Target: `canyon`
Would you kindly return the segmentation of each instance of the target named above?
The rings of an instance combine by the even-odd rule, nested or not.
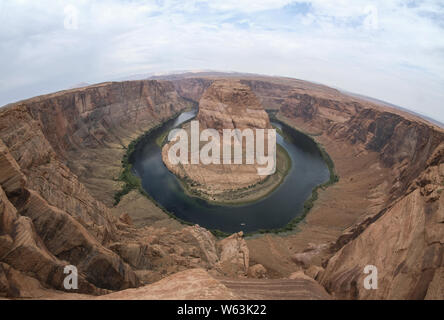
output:
[[[348,299],[444,299],[444,129],[404,111],[367,101],[318,84],[288,78],[216,73],[161,77],[156,80],[111,82],[63,91],[18,102],[0,109],[0,296],[7,298],[51,299]],[[332,158],[339,181],[325,190],[321,188],[312,209],[293,232],[245,237],[241,232],[221,239],[199,225],[187,226],[174,219],[136,189],[128,190],[116,205],[114,195],[122,189],[122,160],[131,142],[184,110],[201,105],[201,117],[208,123],[222,118],[213,116],[212,85],[221,80],[233,82],[253,95],[270,115],[312,137]],[[79,289],[75,292],[65,290],[63,286],[65,265],[76,265],[79,270]],[[378,267],[378,290],[366,290],[363,286],[365,265]],[[236,96],[232,88],[224,96],[236,114]],[[269,126],[262,114],[256,119],[263,126]],[[240,115],[239,125],[250,119]]]
[[[271,179],[267,178],[276,172],[276,142],[270,138],[269,129],[272,129],[268,115],[250,88],[239,81],[219,80],[213,83],[204,93],[199,101],[199,110],[195,121],[185,125],[183,133],[186,138],[185,142],[173,140],[162,147],[162,159],[167,168],[182,180],[191,194],[196,195],[207,200],[224,202],[225,199],[245,201],[245,194],[249,194],[248,201],[254,200],[251,195],[265,193],[281,182],[284,177],[277,174]],[[200,137],[209,130],[216,130],[219,136],[215,138],[217,133],[207,137],[216,150],[211,150],[211,156],[203,152],[207,146],[203,141],[193,142],[193,129],[198,130],[194,134]],[[175,157],[177,151],[175,146],[182,143],[185,147],[180,152],[186,151],[186,160],[179,163],[173,163],[171,159]],[[219,154],[216,161],[204,164],[200,155],[205,154],[207,159],[212,159],[216,152]],[[262,138],[263,146],[260,153],[256,146],[259,138]],[[252,134],[250,139],[242,135],[249,129]],[[255,156],[259,153],[264,156],[261,164]],[[256,129],[263,129],[264,133],[260,137]]]

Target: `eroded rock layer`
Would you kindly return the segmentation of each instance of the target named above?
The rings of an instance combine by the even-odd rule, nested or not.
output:
[[[186,164],[172,165],[169,156],[169,150],[175,142],[174,141],[164,146],[162,152],[162,158],[168,169],[185,181],[189,189],[195,194],[201,195],[211,200],[220,200],[224,193],[236,193],[236,190],[249,188],[263,182],[268,176],[258,174],[258,164],[245,164],[245,141],[240,141],[237,135],[233,138],[242,143],[243,151],[243,157],[242,164],[222,164],[224,146],[223,135],[223,130],[266,129],[271,129],[269,118],[259,101],[250,88],[239,81],[231,80],[216,80],[204,92],[200,98],[198,115],[196,119],[199,123],[200,130],[209,129],[214,129],[218,131],[220,136],[220,164],[191,164]],[[194,82],[198,86],[206,86],[205,82]],[[200,91],[186,88],[192,92]],[[267,139],[265,139],[264,145],[267,146]]]
[[[350,211],[350,217],[357,217],[342,226],[348,226],[338,237],[333,239],[322,264],[327,269],[315,275],[328,290],[338,298],[357,299],[444,299],[444,280],[442,276],[444,227],[442,222],[443,202],[441,194],[444,188],[443,161],[444,131],[403,112],[373,105],[345,97],[332,98],[330,93],[315,95],[302,94],[296,90],[284,100],[278,116],[311,133],[326,146],[339,168],[340,181],[315,211],[319,218],[324,217],[336,201],[331,199],[335,193],[341,193],[346,197],[338,207],[344,213]],[[366,290],[363,285],[365,276],[364,268],[367,264],[378,267],[379,281],[377,290]],[[331,147],[339,143],[344,145],[337,150],[349,149],[341,155]],[[351,163],[360,161],[364,166],[353,171]],[[369,202],[360,208],[354,205],[365,199]],[[308,262],[305,267],[307,271],[313,262]],[[361,198],[353,201],[354,193]],[[351,165],[341,169],[342,163]],[[345,190],[355,188],[350,194]],[[314,220],[318,217],[310,216]]]
[[[34,98],[0,109],[0,296],[33,298],[62,297],[86,298],[160,281],[139,291],[124,291],[108,298],[133,298],[141,294],[146,298],[278,298],[287,284],[299,287],[301,291],[294,295],[284,294],[281,298],[329,298],[362,299],[444,299],[444,190],[444,130],[402,111],[346,95],[334,89],[293,79],[235,75],[225,77],[236,86],[235,94],[220,87],[220,76],[194,74],[190,77],[175,78],[171,81],[138,81],[102,84]],[[320,192],[314,207],[296,233],[283,236],[268,235],[246,239],[239,233],[221,241],[199,226],[186,227],[173,220],[135,190],[125,195],[117,206],[113,207],[113,195],[122,187],[118,179],[125,148],[141,134],[199,100],[203,102],[199,119],[211,126],[226,125],[241,128],[245,126],[269,126],[268,120],[256,106],[262,104],[279,119],[313,136],[331,156],[340,179],[334,186]],[[72,264],[79,267],[79,295],[63,292],[64,266]],[[376,265],[379,275],[378,290],[366,290],[363,285],[365,265]],[[240,102],[249,107],[241,110],[232,108]]]
[[[222,132],[223,129],[238,129],[242,130],[247,128],[254,129],[264,129],[271,128],[270,122],[267,114],[263,108],[260,102],[248,86],[245,85],[238,81],[219,80],[214,82],[204,93],[200,99],[199,106],[199,112],[196,118],[204,128],[209,128],[218,130]]]
[[[81,280],[80,291],[95,294],[102,293],[102,289],[117,290],[138,286],[139,280],[134,271],[115,253],[106,247],[119,238],[115,220],[107,206],[96,200],[66,165],[89,148],[99,149],[106,145],[119,143],[123,149],[122,136],[116,136],[115,132],[121,132],[127,127],[144,126],[161,121],[186,107],[187,103],[178,96],[171,84],[152,81],[141,81],[128,83],[111,83],[34,98],[3,109],[0,114],[0,148],[2,213],[1,218],[3,222],[0,229],[0,260],[18,272],[38,279],[43,286],[63,290],[63,267],[71,263],[78,268]],[[6,290],[10,295],[22,296],[19,289],[10,288]]]

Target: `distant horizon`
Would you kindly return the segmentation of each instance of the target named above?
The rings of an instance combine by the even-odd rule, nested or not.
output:
[[[69,0],[51,1],[10,0],[0,2],[0,70],[0,105],[68,88],[78,83],[98,83],[144,73],[158,74],[170,70],[234,70],[238,72],[295,78],[373,97],[407,109],[444,123],[444,6],[441,0],[386,1],[382,0],[248,0],[140,0],[79,1]]]
[[[102,83],[113,82],[135,81],[142,80],[157,80],[152,78],[167,76],[177,76],[190,73],[194,73],[197,75],[204,73],[233,74],[269,77],[293,79],[324,86],[333,89],[340,91],[341,93],[382,105],[395,108],[412,114],[420,117],[427,121],[444,128],[444,119],[441,121],[423,113],[412,110],[407,107],[398,105],[388,101],[386,101],[377,97],[373,97],[357,92],[350,91],[345,88],[341,88],[315,81],[311,81],[299,78],[279,75],[273,75],[234,71],[224,71],[207,69],[207,70],[199,69],[201,70],[191,70],[169,71],[157,72],[149,73],[149,72],[130,75],[125,76],[93,83],[85,82],[81,81],[68,87],[53,91],[47,91],[43,93],[26,97],[0,105],[0,109],[6,106],[37,97],[55,93],[68,90],[97,85]]]

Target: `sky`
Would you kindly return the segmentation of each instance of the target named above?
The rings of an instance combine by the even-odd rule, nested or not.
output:
[[[386,101],[423,114],[444,123],[444,0],[381,0],[371,1],[349,0],[270,0],[154,0],[150,1],[128,0],[89,1],[39,0],[0,0],[0,105],[41,94],[62,90],[82,82],[93,83],[121,79],[131,75],[169,72],[179,70],[211,70],[244,72],[293,77],[324,84]]]

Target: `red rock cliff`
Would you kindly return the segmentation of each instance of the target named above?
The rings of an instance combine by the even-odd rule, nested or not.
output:
[[[5,283],[6,291],[20,295],[20,289],[14,286],[12,275],[33,276],[43,285],[63,290],[63,267],[69,263],[78,267],[82,279],[81,292],[100,293],[101,288],[115,290],[138,286],[138,279],[134,272],[117,254],[106,248],[107,244],[115,240],[117,235],[115,221],[107,207],[93,197],[66,164],[87,148],[99,148],[104,145],[122,142],[122,132],[135,132],[137,127],[142,130],[171,116],[188,104],[178,96],[170,82],[138,81],[134,82],[109,83],[37,97],[8,107],[0,111],[0,163],[1,167],[0,258],[2,265],[0,276],[10,280]]]

